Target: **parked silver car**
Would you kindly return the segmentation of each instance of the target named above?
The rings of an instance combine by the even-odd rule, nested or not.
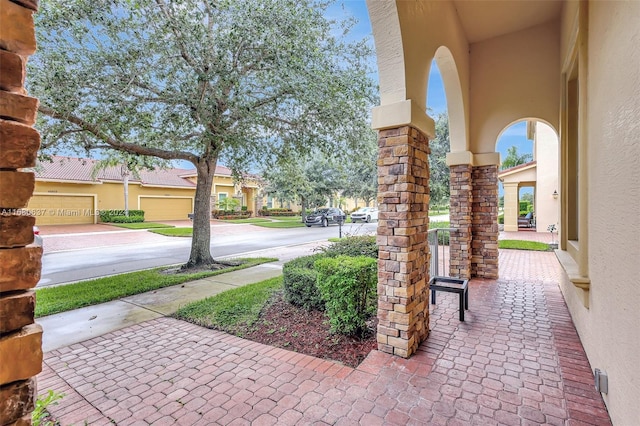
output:
[[[350,214],[350,216],[353,223],[358,221],[362,221],[368,223],[375,220],[376,222],[378,219],[378,209],[373,207],[363,207]]]

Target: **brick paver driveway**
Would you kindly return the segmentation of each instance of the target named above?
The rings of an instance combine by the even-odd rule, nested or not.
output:
[[[45,354],[44,371],[38,378],[40,393],[52,388],[67,395],[51,412],[65,425],[86,421],[92,425],[182,424],[186,425],[231,424],[341,424],[518,425],[549,424],[554,425],[611,424],[601,398],[593,388],[591,370],[557,285],[559,269],[553,253],[527,252],[501,250],[501,280],[473,280],[470,284],[470,308],[463,323],[458,321],[456,295],[443,293],[431,310],[431,335],[409,361],[374,351],[357,369],[248,341],[169,318],[153,320]]]

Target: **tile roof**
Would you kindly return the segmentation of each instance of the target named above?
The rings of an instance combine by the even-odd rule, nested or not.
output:
[[[45,161],[39,162],[34,170],[36,174],[36,179],[84,182],[123,181],[119,167],[115,166],[100,170],[94,177],[93,170],[98,160],[83,158],[52,156],[52,162]],[[140,172],[138,177],[131,175],[129,181],[133,183],[138,182],[144,185],[151,185],[195,188],[195,183],[186,178],[198,176],[195,169],[186,169],[173,168],[169,169],[158,169],[151,171],[145,170]],[[224,166],[217,166],[215,175],[231,176],[231,170]]]
[[[529,167],[534,166],[537,164],[535,160],[529,162],[517,165],[510,168],[504,169],[500,171],[499,170],[498,176],[500,176],[512,173]]]

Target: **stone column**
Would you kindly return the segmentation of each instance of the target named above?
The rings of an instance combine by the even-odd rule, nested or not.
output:
[[[450,227],[459,230],[456,232],[452,232],[450,238],[450,276],[468,279],[471,278],[471,246],[472,236],[471,232],[472,216],[472,167],[470,164],[450,165]]]
[[[487,165],[483,166],[473,167],[472,176],[473,191],[472,214],[472,247],[471,270],[472,276],[494,279],[498,279],[498,237],[499,233],[497,221],[498,211],[498,165]]]
[[[395,129],[379,131],[378,188],[379,218],[377,242],[379,246],[378,277],[378,295],[379,299],[378,314],[379,321],[377,337],[379,350],[403,357],[409,357],[426,338],[429,332],[428,289],[430,252],[427,242],[429,194],[428,139],[417,129],[407,126]]]
[[[0,425],[30,425],[36,394],[35,376],[42,370],[41,327],[34,322],[35,293],[31,290],[40,279],[42,248],[31,245],[34,239],[33,230],[35,219],[22,210],[27,204],[34,190],[35,181],[33,172],[19,171],[24,168],[34,167],[40,140],[38,132],[31,127],[35,123],[38,101],[26,95],[24,88],[25,64],[28,56],[35,52],[36,44],[32,14],[37,8],[38,0],[0,0],[0,118],[0,243]]]

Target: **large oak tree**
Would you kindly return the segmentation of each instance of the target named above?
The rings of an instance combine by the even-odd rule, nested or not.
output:
[[[372,84],[367,76],[369,51],[367,41],[345,42],[346,25],[327,21],[323,14],[326,4],[310,0],[52,0],[43,3],[37,17],[39,52],[30,61],[31,93],[41,99],[40,113],[46,117],[40,124],[44,150],[79,150],[114,149],[138,155],[191,162],[197,171],[192,249],[186,267],[213,263],[210,251],[209,202],[216,163],[221,159],[239,174],[249,166],[280,155],[291,158],[299,152],[305,154],[311,146],[330,152],[358,145],[371,102]]]

